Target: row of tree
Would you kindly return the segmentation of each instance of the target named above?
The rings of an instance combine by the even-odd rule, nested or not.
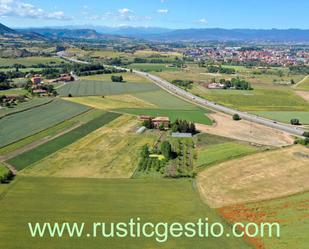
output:
[[[191,89],[192,87],[193,81],[189,80],[183,80],[175,79],[177,80],[173,80],[172,83],[172,84],[182,87],[186,89]]]
[[[176,132],[187,133],[196,134],[197,132],[195,124],[193,122],[189,122],[186,120],[176,119],[176,120],[171,126],[171,128],[172,132]]]
[[[253,90],[250,83],[248,81],[241,79],[238,76],[237,78],[233,78],[230,80],[222,79],[221,78],[219,82],[222,84],[224,84],[224,89],[227,89],[234,88],[238,90]]]
[[[233,68],[223,67],[220,65],[221,66],[213,65],[209,65],[208,67],[207,65],[207,70],[209,73],[213,73],[230,74],[235,74],[236,72],[237,71]]]

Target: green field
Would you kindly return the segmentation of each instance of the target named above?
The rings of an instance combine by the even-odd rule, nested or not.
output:
[[[297,89],[304,90],[309,90],[309,76],[306,76],[305,78],[298,83],[297,84]]]
[[[215,145],[225,143],[232,142],[235,140],[225,137],[219,136],[206,133],[201,133],[196,136],[195,137],[195,142],[199,148],[200,147],[201,147],[209,145]]]
[[[254,114],[267,118],[281,122],[288,123],[290,123],[291,119],[299,119],[301,124],[309,124],[309,111],[305,112],[296,112],[298,111],[292,112],[282,112],[278,111],[276,112],[254,112]]]
[[[135,170],[140,157],[140,148],[146,144],[154,144],[158,138],[159,134],[147,132],[141,135],[135,133],[137,122],[136,118],[129,115],[122,115],[122,116],[89,134],[81,139],[32,165],[23,170],[20,174],[30,176],[74,177],[91,178],[130,178]]]
[[[58,134],[75,126],[81,125],[81,124],[89,122],[89,121],[98,117],[104,113],[104,111],[100,110],[92,109],[88,111],[72,118],[64,121],[56,125],[35,134],[20,140],[4,147],[0,148],[0,155],[5,155],[16,150],[35,142],[44,139],[49,138]]]
[[[28,67],[38,64],[58,64],[64,62],[62,59],[55,57],[25,57],[23,58],[10,59],[4,58],[0,58],[0,65],[3,66],[12,66],[15,64],[21,64]]]
[[[192,90],[192,92],[212,101],[229,107],[233,107],[245,111],[309,111],[309,104],[303,99],[295,94],[292,90],[288,89],[263,89],[259,88],[251,91],[233,90],[209,90],[201,86],[195,86]]]
[[[227,143],[222,143],[218,144],[199,147],[198,150],[196,164],[197,167],[203,167],[211,165],[215,163],[218,163],[234,158],[250,154],[250,153],[257,152],[258,148],[249,145],[237,143],[238,142],[229,142]]]
[[[5,90],[0,90],[0,96],[3,95],[12,95],[16,94],[21,95],[27,95],[29,92],[26,90],[22,88],[11,88],[13,89]]]
[[[20,170],[28,166],[59,150],[71,144],[95,130],[101,127],[115,119],[120,116],[120,114],[114,113],[110,113],[108,112],[95,119],[92,120],[67,133],[35,148],[17,156],[7,161],[17,169]]]
[[[101,248],[117,248],[134,249],[139,248],[186,249],[190,248],[219,249],[227,248],[232,249],[242,249],[251,248],[243,240],[225,236],[218,238],[170,238],[164,243],[157,243],[154,238],[118,238],[108,239],[100,237],[94,238],[87,238],[87,234],[90,230],[93,222],[129,222],[130,219],[139,217],[144,222],[182,222],[197,222],[197,219],[208,217],[209,223],[222,221],[215,211],[203,204],[191,180],[119,180],[46,178],[18,177],[10,188],[2,198],[0,208],[0,248],[13,249],[21,248],[34,249],[49,248],[47,249],[66,248],[82,249],[86,248],[97,249]],[[85,222],[85,234],[80,238],[43,238],[31,238],[27,226],[28,222]],[[226,232],[230,231],[225,224]]]
[[[288,249],[292,248],[303,249],[308,249],[309,239],[307,231],[309,230],[308,207],[309,192],[305,192],[298,194],[282,198],[248,204],[238,205],[220,209],[219,212],[224,217],[232,223],[236,221],[245,223],[252,222],[259,224],[263,222],[278,222],[280,225],[280,239],[276,238],[269,238],[267,235],[263,240],[259,238],[255,239],[256,248],[275,249]],[[263,245],[263,247],[258,247],[259,245]]]
[[[67,96],[70,94],[75,97],[78,96],[93,96],[112,95],[116,95],[130,93],[136,93],[141,92],[154,91],[158,89],[157,85],[152,84],[144,83],[146,84],[126,82],[122,83],[117,82],[103,81],[94,80],[92,81],[79,81],[66,84],[63,86],[58,88],[57,91],[61,96]]]
[[[147,115],[155,117],[160,116],[168,116],[173,123],[176,119],[183,119],[185,120],[203,124],[210,125],[212,124],[212,122],[206,115],[207,111],[197,108],[194,110],[181,110],[153,109],[118,109],[118,111],[131,114],[138,115]]]
[[[25,111],[29,109],[32,109],[49,103],[54,99],[48,98],[32,98],[34,99],[30,99],[24,102],[18,103],[18,105],[10,108],[6,107],[0,109],[0,118],[1,118],[9,114],[10,115],[19,112]]]
[[[128,68],[130,68],[140,70],[146,72],[153,72],[170,71],[175,71],[178,69],[174,67],[170,67],[166,64],[161,64],[143,63],[135,63],[128,66]]]
[[[7,116],[1,119],[0,120],[0,135],[1,139],[0,143],[0,147],[2,147],[19,140],[32,135],[43,130],[53,126],[81,113],[89,109],[89,107],[66,101],[59,99],[55,99],[54,101],[48,104],[26,111]]]
[[[155,105],[159,107],[161,109],[167,109],[188,110],[193,110],[197,108],[195,105],[188,102],[172,95],[167,92],[163,90],[156,90],[158,91],[154,91],[142,93],[137,93],[131,94],[134,96],[145,101]]]

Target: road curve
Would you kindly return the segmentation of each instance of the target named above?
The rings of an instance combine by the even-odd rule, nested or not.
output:
[[[303,136],[305,130],[301,128],[281,123],[268,119],[255,115],[244,112],[239,111],[234,109],[223,106],[192,94],[180,88],[157,76],[147,73],[136,70],[133,70],[133,72],[141,76],[145,77],[149,79],[163,89],[169,92],[179,96],[199,105],[204,107],[212,109],[216,111],[225,113],[231,115],[238,114],[242,119],[269,127],[286,132],[292,135],[299,136]]]

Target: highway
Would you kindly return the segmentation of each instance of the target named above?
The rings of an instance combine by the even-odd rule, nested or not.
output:
[[[289,125],[281,123],[268,119],[255,115],[229,108],[207,100],[194,95],[180,88],[157,76],[147,73],[135,70],[133,72],[141,76],[145,77],[149,79],[163,89],[175,95],[177,95],[188,100],[189,101],[203,107],[211,109],[216,111],[225,113],[231,115],[237,114],[243,119],[248,121],[266,126],[272,128],[289,133],[289,134],[297,136],[303,136],[305,130],[299,127],[296,127]]]
[[[302,137],[305,131],[304,129],[286,124],[278,122],[255,115],[244,112],[239,111],[231,108],[226,107],[199,97],[188,92],[180,88],[157,76],[144,72],[139,71],[134,69],[133,72],[143,77],[147,78],[163,89],[171,93],[187,100],[200,106],[219,112],[225,113],[231,115],[238,114],[241,118],[241,119],[249,121],[254,123],[259,124],[282,131],[290,134],[296,136]],[[58,52],[57,55],[62,58],[77,63],[85,64],[89,64],[89,62],[78,60],[70,57],[64,52]],[[115,67],[117,68],[129,71],[128,69],[119,67]]]

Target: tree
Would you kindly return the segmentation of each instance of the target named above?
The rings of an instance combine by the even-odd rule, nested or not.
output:
[[[293,118],[295,119],[291,119],[290,123],[292,124],[290,125],[301,125],[300,121],[298,120],[300,119]]]
[[[192,134],[195,134],[196,132],[196,127],[194,123],[192,121],[190,124],[190,128],[189,129]]]
[[[153,129],[153,125],[151,121],[152,120],[144,120],[142,124],[144,126],[148,129]]]
[[[234,114],[233,116],[233,120],[238,121],[242,119],[240,117],[239,114]]]
[[[149,151],[149,147],[147,144],[143,146],[141,150],[141,156],[142,158],[146,158],[149,157],[150,152]]]
[[[122,75],[118,76],[112,75],[111,78],[112,82],[123,82],[123,78]]]
[[[303,135],[304,137],[309,138],[309,132],[304,132]]]
[[[164,129],[165,131],[165,127],[164,124],[161,123],[159,126],[159,130],[163,131]]]
[[[168,141],[164,141],[161,145],[160,149],[163,156],[168,160],[171,158],[172,154],[172,149],[171,145]]]
[[[294,79],[291,79],[291,84],[294,85],[295,83]]]

